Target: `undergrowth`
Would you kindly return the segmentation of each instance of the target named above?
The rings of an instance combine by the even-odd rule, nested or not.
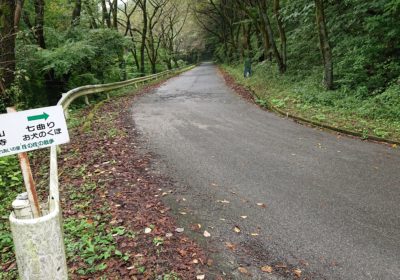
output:
[[[75,271],[80,275],[91,275],[106,269],[105,259],[116,258],[127,262],[129,255],[121,253],[116,247],[115,236],[123,236],[129,238],[133,238],[135,234],[120,227],[113,227],[106,223],[110,217],[94,215],[93,218],[81,217],[68,217],[64,220],[65,244],[68,262],[79,263],[80,267],[71,267],[70,272]],[[24,184],[18,161],[17,155],[0,157],[0,269],[0,280],[7,280],[17,279],[18,275],[9,221],[9,216],[12,210],[11,204],[18,194],[24,192]],[[93,191],[100,186],[88,181],[79,188],[72,187],[66,192],[61,195],[74,202],[74,210],[85,213],[93,203],[94,199]],[[32,169],[37,171],[34,175],[40,197],[45,197],[48,187],[48,150],[42,150],[29,153],[32,165]],[[68,130],[85,128],[80,133],[90,132],[91,121],[94,114],[82,119],[82,112],[88,108],[79,98],[69,109]],[[142,85],[134,85],[109,92],[111,99],[126,95],[141,89]],[[91,108],[95,107],[95,112],[107,97],[104,93],[90,97]],[[85,173],[85,165],[67,171],[71,177],[80,176]],[[111,130],[106,133],[111,137],[118,132]],[[103,205],[103,211],[107,210],[108,205]],[[168,279],[175,279],[172,274]],[[69,156],[80,156],[76,153]],[[149,84],[160,82],[156,80]]]
[[[366,139],[370,135],[400,141],[400,84],[396,83],[389,86],[385,91],[365,96],[364,92],[355,92],[345,87],[341,87],[335,90],[327,91],[322,87],[321,69],[310,70],[310,75],[306,77],[294,71],[281,75],[277,73],[276,68],[268,62],[264,62],[254,67],[253,76],[247,78],[243,78],[243,68],[241,64],[221,66],[241,84],[252,89],[257,96],[256,101],[259,105],[266,107],[270,104],[294,115],[340,128],[362,133]]]

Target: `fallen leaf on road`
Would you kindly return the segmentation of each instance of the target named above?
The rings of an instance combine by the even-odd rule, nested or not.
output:
[[[248,217],[246,216],[241,216],[241,218],[246,219]]]
[[[196,231],[200,230],[202,226],[200,225],[202,224],[195,224],[191,225],[191,230]]]
[[[247,269],[243,267],[239,267],[238,269],[240,273],[245,274],[249,274],[248,270]]]
[[[239,227],[235,226],[234,229],[234,230],[236,233],[240,233],[241,231]]]
[[[257,203],[257,206],[259,206],[263,208],[266,208],[266,205],[263,203]]]
[[[217,200],[217,202],[222,203],[229,204],[230,202],[224,199],[225,200]]]
[[[186,215],[188,213],[184,212],[178,212],[182,215]]]
[[[184,228],[176,228],[175,231],[179,233],[180,233],[184,232]]]
[[[293,272],[294,273],[296,277],[301,277],[302,271],[299,269],[294,269]]]
[[[299,260],[299,263],[304,266],[309,266],[309,263],[307,261],[303,260]]]
[[[236,245],[232,243],[228,242],[225,243],[226,248],[227,248],[233,251],[236,250]]]
[[[283,263],[279,263],[274,266],[277,268],[287,268],[287,265]]]
[[[211,235],[208,231],[204,231],[203,235],[205,236],[203,237],[210,237]]]
[[[395,148],[397,148],[397,144],[393,144],[392,147],[393,148],[397,149]]]
[[[259,236],[259,234],[257,233],[251,233],[251,236]]]
[[[273,269],[271,266],[265,266],[261,267],[261,270],[264,272],[268,273],[272,273]]]

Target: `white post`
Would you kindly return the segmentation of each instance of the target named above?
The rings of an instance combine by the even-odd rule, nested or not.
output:
[[[44,205],[40,207],[35,185],[31,172],[29,161],[26,153],[18,154],[26,188],[27,193],[19,195],[12,205],[14,209],[9,218],[15,248],[15,252],[20,280],[61,280],[68,279],[68,275],[63,235],[62,222],[58,194],[58,181],[54,182],[50,181],[50,198],[48,204]],[[15,108],[6,108],[9,113],[15,112]],[[50,148],[55,152],[56,148],[54,146]],[[52,161],[50,165],[55,165]],[[56,184],[56,189],[53,185]]]
[[[15,251],[19,276],[21,280],[61,280],[68,279],[68,274],[66,262],[64,243],[63,238],[60,208],[57,204],[49,214],[36,219],[18,219],[13,212],[9,217],[13,239],[15,247]]]

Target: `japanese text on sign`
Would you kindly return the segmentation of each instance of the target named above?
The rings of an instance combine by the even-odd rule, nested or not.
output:
[[[63,111],[62,106],[54,106],[0,115],[0,156],[4,156],[12,154],[19,153],[55,145],[63,144],[69,142],[69,137],[66,123]]]

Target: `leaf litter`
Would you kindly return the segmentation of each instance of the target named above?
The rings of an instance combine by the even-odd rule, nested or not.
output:
[[[107,101],[101,107],[101,113],[95,114],[90,126],[90,131],[85,132],[79,127],[70,130],[71,144],[63,146],[59,161],[59,168],[63,215],[64,219],[74,219],[100,220],[104,222],[107,232],[120,229],[122,233],[112,235],[116,245],[115,254],[101,262],[96,262],[92,264],[102,270],[88,270],[83,276],[80,270],[84,264],[80,255],[68,259],[70,279],[97,279],[104,277],[111,279],[153,279],[154,275],[162,276],[173,272],[182,279],[206,279],[200,272],[205,273],[207,260],[205,252],[193,241],[184,234],[170,234],[178,228],[175,219],[168,214],[169,210],[158,197],[165,196],[172,192],[159,192],[170,187],[168,179],[150,173],[152,156],[138,150],[139,144],[130,116],[130,107],[133,101],[133,95]],[[92,197],[90,202],[82,206],[79,199],[69,199],[73,193],[77,197],[87,195]],[[84,119],[91,109],[85,109],[80,117]],[[144,88],[143,93],[148,92],[153,89],[155,85]],[[85,189],[88,185],[95,186],[89,190]],[[193,262],[194,257],[199,262]]]

